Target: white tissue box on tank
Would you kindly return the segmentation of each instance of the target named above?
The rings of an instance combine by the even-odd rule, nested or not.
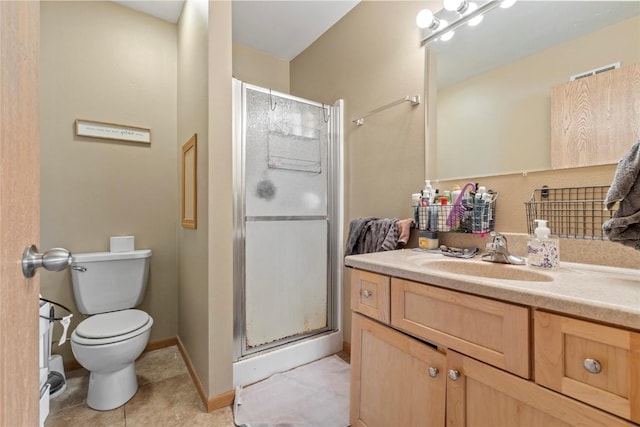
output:
[[[110,252],[124,252],[133,251],[135,247],[135,236],[110,236]]]

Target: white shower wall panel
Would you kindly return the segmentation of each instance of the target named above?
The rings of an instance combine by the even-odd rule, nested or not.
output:
[[[327,237],[328,233],[326,220],[305,220],[283,221],[272,220],[268,221],[247,221],[246,226],[246,283],[245,287],[246,307],[246,343],[248,348],[264,345],[281,339],[319,330],[328,327],[327,298]]]

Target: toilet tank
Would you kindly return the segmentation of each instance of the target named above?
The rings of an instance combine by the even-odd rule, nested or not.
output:
[[[148,278],[149,264],[152,251],[147,249],[124,252],[104,252],[82,253],[73,254],[71,267],[74,296],[79,311],[84,314],[95,314],[137,307],[142,302]]]

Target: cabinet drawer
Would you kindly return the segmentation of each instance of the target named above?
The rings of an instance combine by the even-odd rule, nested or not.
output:
[[[640,423],[640,333],[540,311],[534,311],[535,382],[619,416]]]
[[[529,347],[529,308],[469,295],[432,286],[394,278],[391,285],[391,324],[417,337],[455,350],[525,378],[530,378]]]
[[[355,269],[351,273],[351,309],[358,312],[387,324],[389,323],[390,315],[390,278],[387,276]]]

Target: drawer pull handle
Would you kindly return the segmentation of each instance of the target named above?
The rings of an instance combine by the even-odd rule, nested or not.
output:
[[[601,366],[599,362],[597,360],[588,358],[584,360],[583,365],[586,370],[591,373],[596,374],[601,372]]]
[[[368,298],[372,296],[373,295],[373,291],[369,290],[364,290],[362,293],[365,298]]]
[[[460,375],[459,371],[451,369],[451,370],[448,371],[448,376],[451,380],[456,381],[459,379]]]
[[[429,367],[428,372],[429,376],[433,378],[435,378],[437,377],[439,373],[439,369],[435,367]]]

